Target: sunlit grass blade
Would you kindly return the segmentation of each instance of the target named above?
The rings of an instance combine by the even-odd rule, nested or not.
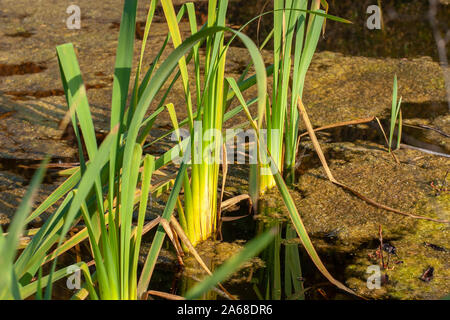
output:
[[[391,112],[390,126],[389,137],[389,145],[388,143],[389,152],[391,152],[392,148],[392,142],[396,124],[398,119],[399,123],[398,137],[397,144],[397,148],[399,148],[401,139],[402,119],[400,115],[401,109],[402,96],[399,100],[397,100],[398,94],[398,90],[397,75],[394,76],[393,92]]]
[[[131,108],[128,112],[128,116],[127,125],[131,119],[132,114],[135,107],[139,98],[139,83],[143,62],[146,46],[151,26],[158,2],[155,0],[151,0],[148,12],[144,31],[144,35],[142,41],[139,62],[137,66],[132,100],[130,104]],[[129,50],[131,50],[131,59],[133,55],[133,46],[130,46]],[[128,35],[130,34],[131,30],[129,30]],[[130,67],[131,69],[131,64]]]
[[[131,258],[131,263],[132,263],[130,272],[131,276],[130,281],[130,297],[137,300],[137,280],[138,282],[137,274],[139,255],[143,228],[150,190],[151,178],[154,171],[155,160],[153,156],[146,155],[144,159],[144,164],[142,182],[141,198],[139,206],[139,210],[137,227],[136,232],[134,238],[134,252]]]
[[[89,106],[85,87],[82,80],[81,73],[73,45],[70,43],[56,47],[59,65],[67,102],[73,119],[72,123],[74,128],[80,125],[84,143],[90,160],[96,156],[98,149],[93,121]],[[103,225],[102,221],[104,212],[101,179],[101,171],[96,172],[95,183],[96,205],[100,214],[93,218],[93,225],[96,239],[98,239],[101,226]],[[80,162],[82,162],[82,152],[80,152]]]
[[[392,141],[395,127],[396,120],[397,120],[396,116],[397,100],[398,88],[397,79],[397,75],[395,75],[394,78],[393,90],[392,103],[391,113],[390,126],[389,138],[389,142],[388,149],[389,147],[389,152],[391,152]]]
[[[130,258],[131,243],[130,243],[132,223],[133,213],[133,200],[138,179],[142,149],[139,144],[135,144],[132,156],[132,169],[129,173],[128,179],[123,178],[121,188],[122,188],[121,197],[120,220],[120,250],[121,294],[124,299],[128,299],[129,291],[129,279],[128,277],[130,265]]]
[[[136,22],[136,18],[137,0],[124,1],[124,6],[120,26],[118,44],[116,52],[116,57],[112,95],[111,114],[111,130],[117,125],[122,122],[125,112],[128,89],[130,81],[132,63],[133,59]],[[119,136],[121,132],[119,128]]]
[[[48,209],[59,200],[66,194],[76,186],[79,181],[81,177],[81,172],[79,167],[77,170],[51,193],[26,219],[26,224],[38,217]]]
[[[109,188],[108,192],[109,208],[112,209],[113,205],[113,200],[118,189],[115,179],[121,163],[119,155],[119,145],[122,134],[126,125],[125,112],[133,60],[136,20],[137,0],[125,1],[120,26],[118,44],[116,51],[116,57],[111,106],[110,131],[118,125],[118,134],[110,152],[109,167]],[[112,229],[109,240],[113,247],[112,255],[117,257],[118,253],[118,249],[115,245],[116,230],[118,222],[114,220],[114,215],[109,215],[109,224]],[[134,105],[131,103],[129,115],[133,114]],[[139,68],[136,77],[139,78]]]
[[[86,90],[81,77],[81,72],[76,57],[74,48],[72,44],[68,43],[57,47],[57,52],[62,74],[61,75],[63,82],[67,84],[67,88],[66,97],[68,101],[70,111],[76,114],[78,120],[82,131],[84,141],[89,157],[94,157],[97,151],[97,144],[94,127],[88,101],[87,100]],[[78,124],[74,123],[74,127]]]

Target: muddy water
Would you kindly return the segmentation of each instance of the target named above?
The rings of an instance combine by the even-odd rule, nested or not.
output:
[[[327,21],[327,31],[319,45],[318,50],[328,50],[355,56],[403,58],[410,57],[431,56],[434,60],[439,61],[432,29],[428,19],[429,5],[428,1],[415,1],[393,0],[381,1],[382,17],[382,30],[370,30],[365,26],[369,15],[365,13],[369,6],[378,2],[367,0],[357,1],[341,0],[339,1],[328,1],[330,14],[353,21],[351,25],[331,21]],[[238,1],[230,1],[230,22],[237,25],[241,25],[262,12],[273,10],[272,2],[254,0]],[[270,31],[273,24],[270,15],[265,15],[259,23],[254,23],[245,30],[254,40],[262,42]],[[450,6],[441,4],[438,9],[438,13],[436,17],[437,25],[441,32],[445,33],[448,28],[448,18],[450,14]],[[206,7],[202,10],[206,12]]]

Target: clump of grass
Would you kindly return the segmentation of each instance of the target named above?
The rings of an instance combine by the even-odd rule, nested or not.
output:
[[[310,25],[306,26],[307,13],[305,11],[299,12],[298,9],[307,10],[308,1],[274,1],[274,62],[273,83],[271,105],[267,106],[268,110],[266,114],[267,140],[268,147],[280,172],[289,171],[292,175],[295,168],[295,152],[297,143],[298,121],[298,113],[296,109],[296,98],[302,95],[306,73],[317,45],[324,20],[322,16],[309,15]],[[267,175],[260,177],[260,188],[262,192],[275,186],[275,182],[272,176]],[[294,69],[291,79],[291,69],[292,65]],[[287,97],[290,89],[291,100]],[[316,4],[312,4],[312,11]],[[283,144],[284,146],[284,158],[283,155]],[[288,119],[288,112],[291,113]]]
[[[145,118],[149,105],[173,72],[181,58],[202,41],[211,41],[214,34],[225,31],[223,27],[213,26],[196,33],[181,43],[156,70],[155,66],[168,42],[168,36],[154,62],[141,81],[139,75],[141,70],[145,46],[157,1],[151,1],[139,63],[131,101],[127,105],[128,87],[130,83],[134,41],[137,0],[127,0],[124,4],[117,51],[111,108],[111,130],[101,145],[97,145],[92,117],[81,74],[72,44],[61,45],[57,49],[62,81],[79,149],[80,166],[60,173],[69,176],[38,208],[28,215],[31,209],[28,194],[6,237],[0,229],[0,251],[8,258],[7,263],[1,266],[6,276],[0,278],[2,285],[1,295],[7,298],[25,298],[37,292],[37,298],[42,298],[41,287],[48,286],[44,297],[51,298],[53,282],[67,275],[67,268],[56,270],[57,257],[84,240],[89,240],[95,271],[93,275],[85,263],[76,264],[84,272],[85,282],[81,290],[75,294],[74,299],[83,299],[88,296],[92,299],[137,299],[145,296],[149,282],[167,231],[165,222],[170,221],[181,189],[186,180],[188,162],[186,154],[174,181],[170,179],[156,185],[151,184],[153,173],[171,162],[174,149],[157,159],[150,155],[143,155],[143,146],[157,116],[166,108],[173,114],[172,106],[164,104],[167,91],[155,112]],[[154,223],[145,224],[145,215],[150,194],[157,196],[172,185],[172,189],[143,269],[138,278],[137,264],[142,236]],[[14,261],[18,238],[25,224],[39,216],[60,199],[61,203],[55,213],[37,230],[33,230],[34,235],[18,259]],[[257,254],[273,236],[268,233],[246,248],[243,253],[218,274],[214,274],[207,284],[197,292],[202,292],[223,279],[248,257]],[[86,227],[68,237],[68,232],[82,219]],[[42,265],[53,260],[50,273],[42,278]],[[43,174],[42,170],[32,184],[33,190]],[[133,225],[133,214],[137,206],[137,224]],[[169,89],[180,75],[176,74]],[[38,272],[38,281],[32,280]],[[87,155],[82,152],[85,144]]]
[[[191,170],[184,184],[184,210],[179,210],[181,223],[194,246],[199,242],[215,235],[217,224],[218,209],[217,204],[218,195],[217,191],[223,144],[222,131],[229,100],[229,86],[225,78],[225,65],[228,46],[224,42],[224,31],[233,32],[246,46],[251,56],[255,67],[258,91],[259,108],[263,108],[266,91],[266,72],[262,58],[257,48],[251,40],[243,34],[226,27],[226,14],[229,0],[209,0],[208,5],[208,19],[206,25],[202,28],[214,28],[218,31],[205,40],[205,55],[204,68],[205,72],[203,78],[200,73],[199,45],[193,47],[194,79],[194,84],[189,83],[189,74],[185,58],[180,59],[179,65],[186,101],[186,108],[188,116],[188,127],[190,138],[190,145],[187,151],[191,153]],[[181,35],[172,2],[168,0],[161,0],[174,47],[178,48],[182,42]],[[198,32],[193,5],[187,6],[191,31],[194,35]],[[192,101],[195,92],[196,102]]]
[[[266,114],[267,142],[268,148],[279,170],[284,176],[288,184],[295,182],[295,166],[298,147],[298,139],[299,116],[297,108],[298,98],[302,98],[306,74],[310,65],[320,37],[321,31],[324,30],[326,18],[342,22],[348,23],[349,21],[326,14],[326,11],[320,9],[321,3],[328,11],[328,5],[326,1],[314,0],[310,2],[306,0],[296,1],[288,0],[284,1],[274,1],[274,26],[273,30],[274,52],[273,77],[272,97],[268,101]],[[269,175],[259,176],[259,189],[261,193],[276,186],[273,176]]]
[[[6,283],[19,283],[27,290],[21,296],[13,293],[13,297],[26,297],[46,286],[45,298],[51,298],[52,283],[66,275],[66,268],[56,270],[57,257],[88,238],[95,267],[94,274],[84,262],[78,265],[84,273],[86,283],[73,298],[110,299],[137,299],[145,297],[155,264],[167,233],[167,226],[179,201],[180,190],[184,188],[184,210],[178,205],[180,221],[193,244],[212,235],[217,224],[217,193],[219,161],[206,162],[203,156],[207,150],[211,159],[219,159],[223,141],[216,135],[207,135],[206,143],[197,148],[207,132],[221,132],[224,120],[243,109],[257,136],[257,143],[264,151],[259,158],[259,165],[266,162],[287,207],[295,229],[307,251],[321,272],[332,282],[344,290],[349,290],[333,278],[325,268],[311,242],[278,167],[260,134],[266,111],[266,69],[259,51],[251,40],[240,32],[225,27],[225,18],[228,0],[209,1],[208,23],[197,31],[193,4],[186,4],[176,16],[171,0],[162,0],[163,8],[168,22],[170,33],[144,77],[140,79],[144,50],[158,1],[151,1],[131,101],[127,102],[128,88],[131,81],[137,0],[127,0],[124,4],[117,51],[111,107],[110,133],[98,147],[88,100],[73,45],[69,44],[61,45],[57,49],[62,81],[72,122],[79,148],[80,166],[63,172],[68,178],[35,210],[27,217],[25,213],[19,215],[27,223],[40,215],[58,201],[62,201],[55,213],[36,232],[33,238],[11,268],[12,259],[8,259],[7,271],[10,275]],[[179,128],[173,105],[164,103],[168,93],[180,75],[185,92],[188,117],[187,122],[191,137],[158,158],[143,154],[143,147],[154,122],[163,110],[169,110],[175,128]],[[230,31],[245,44],[251,55],[256,74],[248,79],[225,79],[225,62],[228,45],[224,44],[224,31]],[[144,220],[150,193],[156,196],[173,187],[139,278],[137,272],[137,261],[142,235],[147,227]],[[245,260],[259,252],[274,237],[270,230],[253,241],[238,255],[224,265],[204,283],[187,294],[187,298],[194,298],[222,280]],[[156,185],[152,184],[152,174],[172,162],[174,153],[181,153],[182,161],[174,180],[170,179]],[[253,119],[240,92],[255,83],[258,89],[258,120]],[[187,11],[193,36],[182,41],[178,23]],[[149,106],[179,66],[155,112],[146,117]],[[195,105],[192,100],[187,64],[192,58],[195,66]],[[206,46],[205,77],[201,79],[199,47],[204,42]],[[165,60],[155,69],[171,37],[175,48]],[[15,243],[19,232],[24,224],[19,221],[6,239]],[[82,219],[86,227],[69,236],[68,232]],[[50,273],[42,278],[42,265],[53,261]],[[232,97],[237,97],[242,106],[228,110]],[[0,233],[0,249],[4,250],[5,238]],[[195,121],[199,121],[203,127],[201,131],[195,131]],[[133,225],[133,214],[137,209],[137,224]],[[8,285],[7,294],[19,287]],[[324,17],[323,12],[315,12],[316,16]],[[263,154],[268,162],[261,161]],[[274,114],[270,109],[266,116]],[[15,251],[7,251],[9,257]],[[38,274],[39,281],[32,280]],[[281,87],[287,83],[280,80]],[[278,70],[286,68],[284,63]],[[85,145],[87,154],[82,151]]]
[[[163,221],[170,221],[182,186],[185,186],[185,202],[190,203],[186,200],[190,185],[187,178],[188,152],[184,156],[167,203],[162,216],[162,228],[158,229],[144,265],[139,281],[137,281],[137,261],[152,173],[172,160],[164,156],[161,162],[148,155],[142,160],[142,146],[154,120],[163,107],[163,102],[155,113],[144,119],[148,106],[178,64],[185,88],[187,97],[191,96],[187,79],[185,55],[193,50],[193,57],[197,64],[196,69],[198,73],[198,48],[200,42],[205,41],[210,50],[210,58],[207,62],[207,70],[212,70],[207,83],[215,83],[222,77],[225,62],[222,57],[225,8],[219,6],[218,23],[211,22],[204,30],[198,32],[193,21],[193,36],[182,43],[178,28],[178,22],[182,15],[176,16],[171,1],[161,1],[167,17],[171,36],[176,48],[156,71],[151,67],[140,85],[138,80],[142,61],[143,49],[136,78],[132,101],[126,109],[126,91],[122,90],[128,87],[132,57],[132,43],[129,38],[134,31],[136,8],[136,1],[126,1],[119,39],[112,105],[111,132],[118,131],[111,135],[109,157],[108,182],[108,195],[105,201],[102,196],[103,185],[100,175],[84,175],[80,183],[86,181],[87,186],[76,194],[69,212],[69,216],[80,210],[86,224],[96,266],[98,290],[87,283],[90,296],[105,299],[134,299],[142,297],[146,291],[160,250],[166,233]],[[186,215],[179,211],[181,224],[185,224],[195,215],[203,222],[197,232],[204,238],[208,231],[208,226],[214,226],[214,214],[207,216],[208,210],[215,209],[211,199],[216,198],[217,178],[217,168],[207,163],[196,172],[193,165],[192,170],[199,178],[191,178],[191,193],[201,200],[197,207],[187,208]],[[74,107],[70,98],[72,92],[78,92],[79,88],[73,80],[81,78],[76,63],[76,59],[71,52],[70,46],[64,46],[59,49],[59,56],[70,107],[75,109],[75,119],[80,123],[84,141],[92,139],[90,135],[91,122],[86,97],[81,98],[84,103]],[[223,111],[220,107],[224,105],[223,86],[210,84],[213,89],[206,98],[207,103],[203,110],[197,109],[197,117],[203,116],[206,129],[220,127],[221,118],[217,119]],[[144,48],[157,2],[152,0],[145,32]],[[83,202],[94,185],[96,202],[90,207]],[[194,113],[188,97],[188,125],[193,130]],[[134,206],[139,201],[138,225],[134,228],[132,221]],[[97,154],[95,147],[88,148],[89,158],[95,158]],[[183,7],[192,18],[193,6],[188,5]],[[172,117],[174,113],[173,107],[166,105]],[[210,191],[211,195],[207,198],[202,192]],[[250,40],[243,35],[239,35],[249,44]],[[216,147],[220,146],[220,142],[214,142]],[[254,53],[259,54],[256,49],[252,48]],[[211,184],[216,187],[208,188]],[[137,187],[141,183],[141,190]]]
[[[402,116],[401,109],[402,97],[398,98],[398,90],[397,75],[394,76],[393,92],[391,112],[390,125],[389,140],[388,147],[390,153],[392,149],[392,142],[395,129],[398,120],[397,146],[398,150],[400,147],[402,131]]]

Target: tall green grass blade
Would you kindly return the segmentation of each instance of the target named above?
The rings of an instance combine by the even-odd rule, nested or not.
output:
[[[127,119],[125,119],[125,112],[131,73],[133,58],[136,22],[137,0],[124,1],[124,6],[121,20],[117,50],[116,55],[112,96],[110,126],[111,130],[119,125],[118,134],[111,150],[109,162],[109,183],[108,200],[110,211],[112,211],[114,198],[118,190],[115,180],[120,164],[119,152],[118,150],[122,133],[127,124]],[[113,213],[109,217],[109,223],[111,230],[109,242],[113,244],[113,250],[112,255],[118,257],[118,248],[114,245],[117,232],[116,228],[118,223],[115,219]],[[133,114],[134,104],[129,105],[132,110],[129,115]],[[139,78],[139,64],[136,77]]]
[[[142,181],[141,199],[140,201],[138,219],[136,233],[135,237],[134,250],[131,261],[132,261],[131,271],[130,288],[130,297],[137,300],[137,273],[140,248],[143,228],[150,190],[151,178],[154,171],[155,160],[153,156],[146,155],[144,159],[144,165]]]
[[[132,101],[130,105],[132,110],[128,112],[128,117],[127,126],[133,113],[137,102],[139,98],[139,82],[143,61],[146,46],[148,37],[158,1],[151,0],[147,16],[145,28],[141,48],[140,57],[136,72],[134,88]],[[131,58],[133,54],[131,51]],[[131,50],[132,52],[132,45]],[[130,67],[131,69],[131,64]]]
[[[171,0],[161,0],[161,4],[163,8],[167,21],[167,22],[174,47],[176,48],[180,46],[182,42],[181,34],[179,30],[178,25],[177,19],[173,5]],[[189,82],[187,66],[185,57],[183,55],[178,61],[183,83],[184,91],[186,95],[186,99],[188,115],[190,129],[194,128],[193,127],[193,113],[192,100],[191,93],[189,89]]]
[[[391,113],[390,126],[389,139],[389,143],[388,148],[391,153],[393,135],[394,133],[395,126],[397,119],[397,115],[398,111],[397,108],[398,104],[397,99],[398,92],[397,75],[394,76],[393,92],[392,101]]]
[[[85,87],[82,80],[81,73],[73,45],[70,43],[56,47],[61,73],[61,79],[68,84],[64,86],[67,100],[69,104],[69,111],[76,113],[76,118],[79,122],[89,159],[93,159],[97,153],[97,143],[94,126],[90,110]],[[100,171],[97,171],[95,179],[95,191],[98,210],[101,214],[93,218],[94,234],[98,240],[103,217],[102,213],[104,212],[101,180],[100,175]],[[77,127],[76,122],[73,127]]]
[[[123,122],[123,118],[125,113],[126,103],[131,73],[131,69],[133,60],[136,20],[137,0],[126,0],[124,4],[123,12],[120,26],[118,44],[116,54],[116,59],[113,85],[111,111],[111,130],[118,124]],[[119,128],[119,137],[121,132]]]
[[[67,89],[66,96],[69,103],[69,108],[75,112],[81,128],[82,130],[83,138],[89,157],[93,158],[97,151],[97,145],[94,127],[85,88],[83,82],[80,69],[76,57],[74,48],[72,44],[68,43],[57,47],[57,53],[62,72],[61,78],[67,83]]]
[[[130,263],[130,243],[132,223],[133,213],[133,201],[139,172],[141,156],[142,156],[142,149],[139,144],[135,144],[132,156],[132,169],[129,177],[122,177],[122,185],[120,217],[120,261],[121,283],[121,296],[126,299],[128,299],[129,289],[129,279],[127,275],[129,273]]]
[[[158,256],[162,246],[165,235],[165,231],[160,223],[145,262],[138,284],[137,289],[137,293],[138,297],[142,297],[147,290],[150,281],[156,262]],[[171,217],[177,201],[182,185],[183,181],[185,178],[186,166],[186,162],[183,161],[178,172],[174,185],[162,215],[162,218],[169,222]]]

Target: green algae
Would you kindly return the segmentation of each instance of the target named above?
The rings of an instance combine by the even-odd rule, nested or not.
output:
[[[347,267],[346,273],[352,276],[347,280],[347,284],[366,296],[374,298],[409,299],[438,299],[448,293],[450,280],[450,252],[436,250],[424,245],[425,242],[448,248],[450,227],[446,225],[423,220],[416,221],[414,229],[410,230],[405,237],[389,242],[397,248],[398,257],[390,261],[401,259],[402,263],[396,265],[392,263],[384,272],[389,278],[389,282],[380,289],[370,290],[366,287],[366,268],[374,262],[368,259],[369,249],[362,250],[352,264]],[[447,193],[436,197],[423,198],[417,205],[417,210],[420,214],[437,218],[446,219],[450,218],[450,194]],[[430,282],[424,282],[420,278],[424,271],[430,266],[434,268],[434,276]],[[388,230],[390,226],[384,226],[383,230]]]

